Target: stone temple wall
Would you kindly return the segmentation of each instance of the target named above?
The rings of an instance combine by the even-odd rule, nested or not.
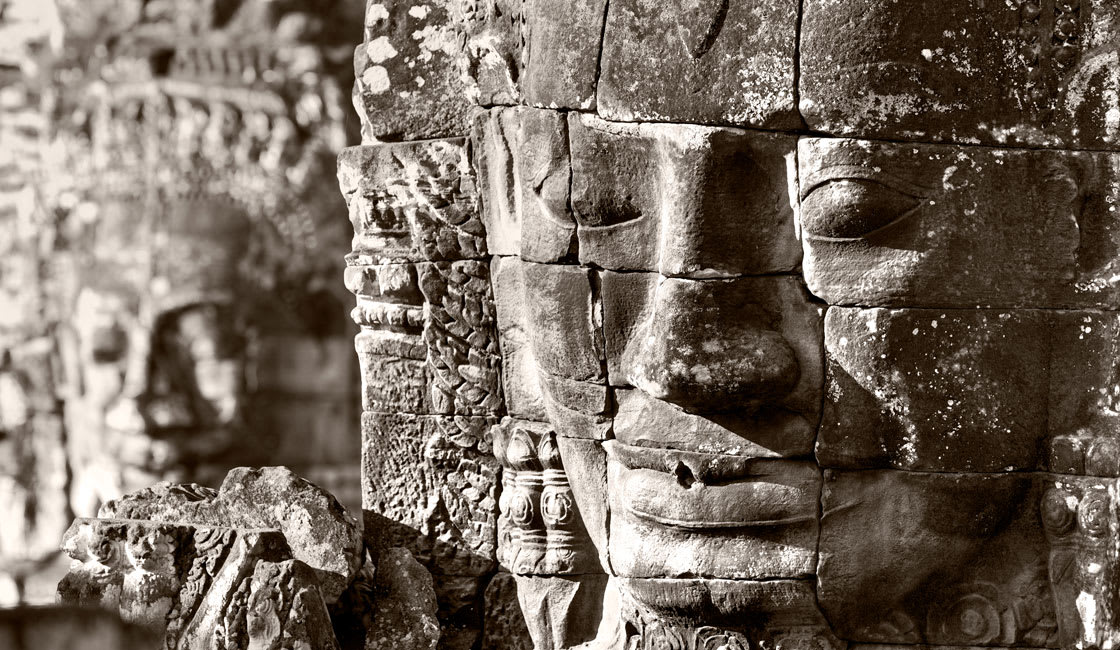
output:
[[[345,280],[357,297],[358,351],[362,368],[363,504],[368,544],[407,547],[434,573],[445,647],[660,648],[1108,647],[1118,639],[1118,383],[1120,225],[1120,5],[1108,0],[858,0],[694,0],[435,0],[428,3],[369,1],[354,70],[363,143],[339,157],[339,179],[355,232]]]

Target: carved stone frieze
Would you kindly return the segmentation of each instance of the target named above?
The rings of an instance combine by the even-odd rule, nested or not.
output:
[[[305,563],[292,559],[283,535],[279,531],[169,524],[133,520],[77,519],[68,532],[63,546],[74,560],[70,572],[59,586],[60,599],[66,604],[98,606],[118,611],[124,621],[138,624],[163,637],[166,648],[278,648],[282,647],[337,648],[334,633],[313,571]]]

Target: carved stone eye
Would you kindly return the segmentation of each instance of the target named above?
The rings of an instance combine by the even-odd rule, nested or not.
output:
[[[802,222],[804,231],[810,235],[821,237],[852,239],[865,236],[903,218],[915,210],[921,203],[920,198],[881,183],[865,179],[849,178],[828,181],[814,188],[802,201]]]

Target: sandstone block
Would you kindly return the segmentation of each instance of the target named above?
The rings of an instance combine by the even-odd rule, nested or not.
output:
[[[634,121],[657,121],[747,125],[775,129],[790,129],[801,125],[795,104],[795,81],[798,5],[791,0],[773,0],[752,4],[712,0],[670,7],[646,0],[626,0],[610,3],[605,29],[598,103],[600,114],[611,119]]]
[[[489,450],[489,427],[496,422],[491,418],[477,418],[365,413],[363,417],[363,503],[366,543],[373,549],[404,546],[435,572],[449,575],[476,576],[484,574],[494,566],[498,509],[498,466],[494,458],[479,449]]]
[[[575,225],[569,205],[571,169],[569,151],[567,121],[562,113],[519,107],[480,112],[476,117],[472,134],[474,161],[478,174],[488,249],[493,255],[519,255],[523,260],[547,263],[565,260],[575,252]]]
[[[585,110],[594,109],[603,25],[606,15],[607,0],[529,0],[527,10],[528,54],[522,82],[522,95],[525,102],[534,106]]]
[[[825,318],[825,352],[828,365],[825,400],[815,455],[823,466],[851,468],[890,467],[909,470],[990,472],[1043,469],[1070,474],[1120,476],[1120,450],[1115,437],[1116,371],[1109,362],[1119,342],[1120,322],[1114,313],[1085,310],[1001,310],[863,309],[832,307]]]
[[[466,91],[469,86],[462,74],[462,66],[466,63],[461,41],[462,27],[457,20],[455,3],[450,0],[441,0],[422,7],[404,2],[386,2],[370,3],[366,10],[363,43],[356,48],[354,58],[355,76],[354,103],[362,122],[363,141],[369,143],[385,140],[408,140],[467,135],[470,102]]]
[[[881,471],[844,472],[828,470],[825,474],[822,508],[818,594],[821,606],[840,638],[869,643],[925,643],[960,646],[986,645],[1047,646],[1057,644],[1057,620],[1046,566],[1047,542],[1040,527],[1038,511],[1040,494],[1054,479],[1044,474],[970,474]]]
[[[810,128],[840,135],[959,143],[1020,144],[1092,149],[1117,148],[1119,133],[1116,124],[1117,101],[1106,89],[1117,84],[1117,19],[1120,9],[1106,0],[1049,3],[1031,2],[982,5],[962,0],[933,5],[918,0],[898,2],[884,0],[857,4],[812,0],[803,4],[800,50],[800,110]]]
[[[823,373],[820,352],[822,323],[821,309],[812,303],[795,277],[740,278],[732,280],[666,279],[654,274],[600,273],[609,382],[616,387],[634,386],[641,391],[619,391],[615,436],[636,443],[666,445],[688,450],[739,454],[765,447],[774,454],[794,455],[807,453],[815,435]]]
[[[375,596],[375,608],[372,627],[367,631],[365,650],[434,650],[441,636],[439,623],[436,618],[437,603],[431,575],[405,548],[389,548],[379,553],[377,577],[374,584]]]
[[[352,147],[340,153],[338,172],[339,183],[347,203],[354,232],[353,253],[373,257],[375,262],[430,261],[477,258],[485,254],[485,232],[478,214],[476,185],[465,138],[443,139]]]
[[[626,578],[618,581],[622,597],[622,616],[630,647],[655,648],[682,644],[686,647],[722,647],[729,648],[758,646],[779,648],[804,647],[838,650],[846,645],[833,635],[816,602],[812,582],[805,580],[770,580],[766,581],[698,579]]]
[[[1117,305],[1115,261],[1118,257],[1113,209],[1118,198],[1115,179],[1116,154],[880,143],[853,140],[805,138],[800,144],[801,228],[804,234],[805,274],[810,291],[832,304],[872,306],[991,307],[1094,307]]]

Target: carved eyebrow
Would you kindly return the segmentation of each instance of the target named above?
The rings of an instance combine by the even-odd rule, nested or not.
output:
[[[918,184],[887,172],[880,167],[864,165],[841,164],[843,165],[830,165],[810,172],[804,180],[799,193],[800,199],[804,199],[814,191],[822,186],[834,181],[851,180],[862,180],[878,184],[915,197],[921,199],[937,192],[935,188]]]

